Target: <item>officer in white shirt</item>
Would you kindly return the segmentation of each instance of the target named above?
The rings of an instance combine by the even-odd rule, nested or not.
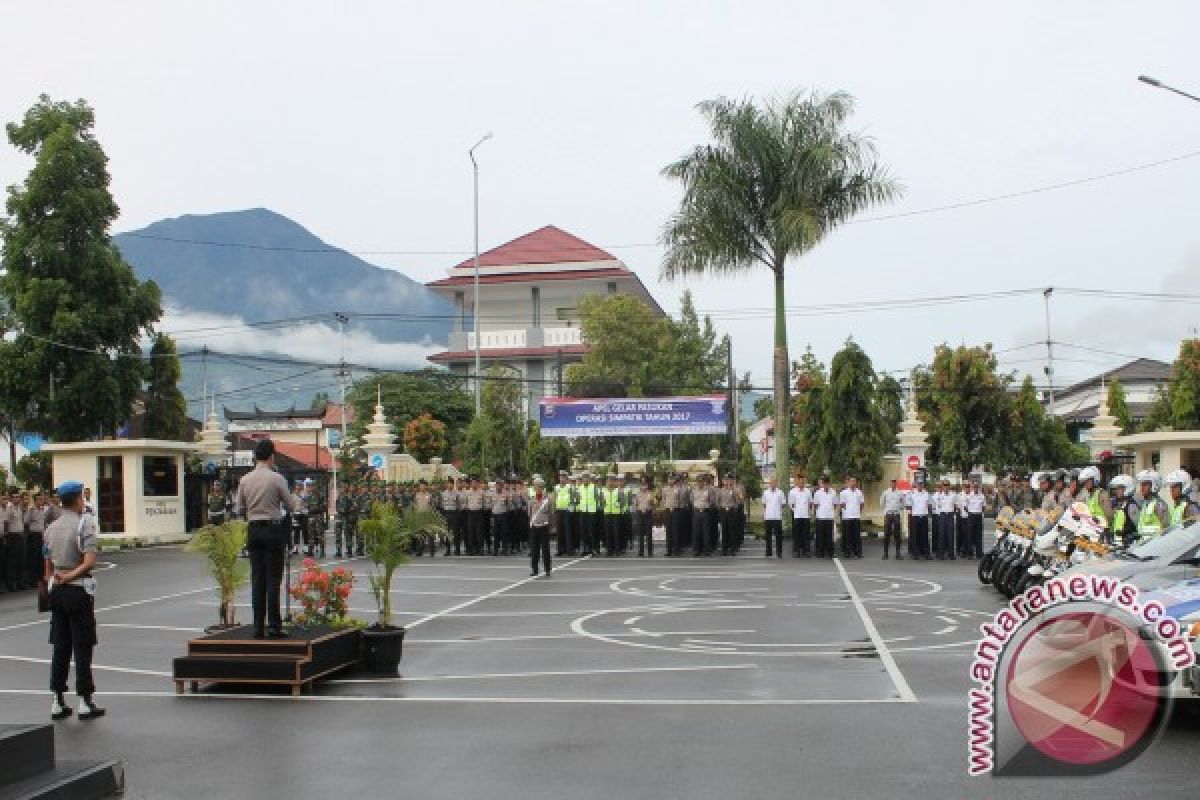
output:
[[[955,526],[955,554],[959,557],[966,557],[968,533],[968,523],[965,505],[966,492],[961,484],[956,484],[952,494],[955,514],[954,518]]]
[[[833,558],[833,532],[836,506],[838,501],[838,495],[830,488],[828,476],[821,476],[820,481],[820,487],[813,495],[813,502],[815,509],[815,530],[816,534],[815,553],[817,558]]]
[[[889,544],[894,538],[897,560],[904,559],[901,550],[902,528],[901,517],[905,504],[905,493],[898,488],[898,483],[897,479],[891,479],[889,488],[884,491],[881,497],[881,506],[884,511],[884,542],[883,559],[889,559]]]
[[[931,560],[929,535],[932,504],[932,497],[926,489],[924,478],[920,476],[916,482],[916,488],[905,498],[908,512],[909,546],[910,555],[915,559]]]
[[[985,503],[985,498],[978,483],[972,482],[964,499],[964,504],[967,515],[968,539],[965,553],[966,557],[978,559],[982,558],[983,514]]]
[[[782,558],[783,518],[783,509],[786,499],[784,493],[779,487],[777,478],[772,477],[769,482],[769,487],[763,492],[762,499],[764,509],[763,514],[766,542],[766,556],[770,557],[772,553],[773,542],[778,556]]]
[[[939,560],[954,560],[954,526],[955,506],[948,481],[943,480],[939,483],[937,491],[934,495],[934,513],[936,514],[935,531],[933,543],[933,556]]]
[[[791,526],[793,557],[812,557],[812,532],[811,521],[813,502],[813,492],[811,488],[806,486],[806,478],[802,475],[798,475],[795,479],[795,483],[788,495],[788,503],[790,507],[792,518]]]
[[[862,509],[865,504],[865,498],[854,477],[848,477],[846,487],[840,491],[838,504],[841,508],[842,526],[842,554],[844,558],[862,558],[861,527],[861,515]]]

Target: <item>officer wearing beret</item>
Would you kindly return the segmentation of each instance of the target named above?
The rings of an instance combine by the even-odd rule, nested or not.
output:
[[[79,697],[79,719],[93,719],[104,715],[106,710],[94,704],[95,689],[91,667],[93,650],[97,642],[94,600],[96,584],[92,574],[97,552],[96,527],[92,516],[84,512],[83,485],[76,481],[67,481],[56,490],[62,501],[63,514],[45,531],[46,557],[45,568],[50,577],[50,603],[51,619],[50,642],[53,646],[50,687],[53,693],[51,716],[54,720],[64,719],[73,713],[64,698],[72,656],[76,671],[76,692]]]

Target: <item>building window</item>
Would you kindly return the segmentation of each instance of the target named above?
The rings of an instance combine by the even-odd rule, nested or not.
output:
[[[166,457],[144,456],[143,461],[143,476],[144,496],[151,497],[178,497],[178,471],[177,462],[174,457]]]
[[[457,322],[457,330],[462,331],[465,327],[466,318],[465,313],[465,293],[457,290],[454,294],[454,299]]]
[[[607,285],[608,294],[613,295],[617,294],[617,284],[614,282],[609,282]]]
[[[538,328],[541,326],[540,303],[540,288],[535,286],[531,290],[532,312],[532,328]]]

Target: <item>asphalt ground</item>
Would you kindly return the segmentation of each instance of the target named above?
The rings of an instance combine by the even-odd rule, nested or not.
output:
[[[98,696],[110,711],[104,720],[57,724],[60,758],[123,758],[130,796],[153,798],[300,798],[370,794],[419,798],[521,798],[1032,797],[1087,793],[1091,798],[1194,795],[1200,714],[1179,712],[1150,752],[1116,773],[1097,778],[1048,780],[969,778],[966,773],[968,661],[980,625],[1002,605],[1000,596],[975,578],[975,562],[882,561],[880,543],[868,540],[864,560],[766,559],[757,543],[737,558],[568,559],[557,562],[552,577],[531,579],[525,558],[423,558],[397,572],[394,603],[408,632],[399,679],[345,673],[298,700],[274,691],[215,689],[177,697],[169,677],[171,661],[216,615],[216,598],[200,558],[172,547],[104,555],[97,606],[101,643],[95,655]],[[0,724],[49,719],[47,618],[33,613],[33,595],[0,595]],[[350,602],[361,617],[375,613],[362,560],[348,562],[361,577]]]

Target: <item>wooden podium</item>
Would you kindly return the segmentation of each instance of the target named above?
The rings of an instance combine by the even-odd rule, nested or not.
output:
[[[202,684],[282,685],[290,687],[293,696],[299,696],[306,687],[310,689],[316,681],[361,663],[361,637],[358,629],[306,628],[290,629],[285,639],[254,639],[251,625],[244,625],[190,640],[187,655],[173,659],[173,678],[177,694],[182,694],[187,683],[195,693]]]

